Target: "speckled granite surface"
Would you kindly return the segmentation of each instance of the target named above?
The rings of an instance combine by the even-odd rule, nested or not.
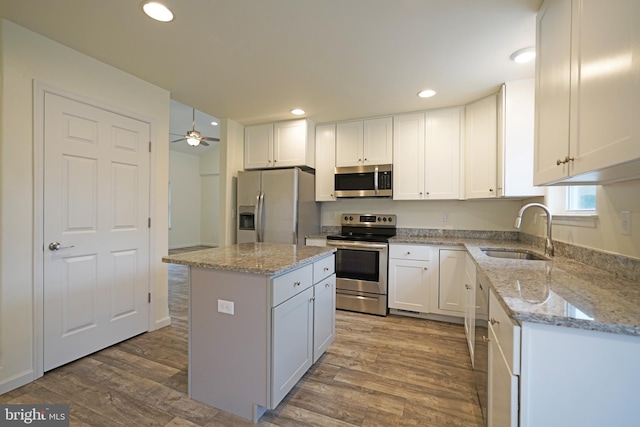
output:
[[[517,321],[541,323],[636,336],[640,336],[640,283],[620,277],[598,268],[560,256],[553,257],[548,261],[537,261],[517,260],[489,257],[482,252],[481,248],[515,248],[542,255],[542,251],[529,244],[517,241],[397,236],[390,243],[407,243],[437,245],[463,245],[475,260],[479,277],[495,291],[506,311]]]
[[[166,256],[162,258],[163,262],[199,267],[271,276],[281,274],[305,264],[315,261],[335,252],[335,248],[268,243],[244,243],[242,244]]]

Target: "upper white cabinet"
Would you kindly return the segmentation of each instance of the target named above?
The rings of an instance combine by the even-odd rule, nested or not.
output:
[[[535,89],[535,83],[533,78],[524,80],[512,81],[503,84],[498,95],[498,134],[497,167],[497,197],[525,197],[543,195],[545,190],[541,187],[534,187],[533,182],[534,121]]]
[[[605,183],[640,178],[640,122],[637,118],[640,111],[640,26],[640,2],[633,0],[614,0],[605,2],[597,0],[548,0],[542,5],[537,18],[536,103],[534,169],[535,184]]]
[[[336,167],[371,165],[391,164],[393,161],[393,155],[392,120],[390,116],[384,118],[370,119],[361,121],[347,122],[337,124],[336,131]]]
[[[314,123],[306,119],[301,119],[254,126],[245,127],[244,164],[244,169],[259,169],[297,166],[315,168],[315,128]]]
[[[316,201],[337,201],[334,194],[335,186],[334,176],[336,145],[336,124],[328,124],[326,125],[320,125],[316,126],[316,134],[315,141],[316,145],[315,192]]]
[[[497,155],[497,95],[491,95],[466,106],[465,129],[465,180],[466,198],[470,199],[479,198],[489,198],[496,197],[497,171],[496,167]]]
[[[397,116],[393,117],[394,125],[394,142],[393,146],[394,154],[394,199],[399,200],[446,199],[458,199],[460,195],[460,130],[461,108],[452,108]]]

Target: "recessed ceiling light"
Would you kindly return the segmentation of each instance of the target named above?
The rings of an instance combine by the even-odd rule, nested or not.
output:
[[[534,59],[536,55],[535,48],[531,47],[527,47],[529,48],[524,48],[517,51],[513,53],[510,57],[511,60],[517,63],[524,63],[529,62]]]
[[[434,90],[430,89],[426,89],[421,91],[417,94],[417,95],[422,98],[428,98],[433,96],[437,93]]]
[[[151,18],[161,22],[169,22],[173,20],[173,14],[167,7],[160,3],[156,2],[145,2],[142,7],[144,12]]]
[[[298,108],[296,108],[291,110],[291,113],[295,115],[304,115],[306,113],[305,110]]]
[[[219,123],[215,121],[212,121],[211,124],[213,126],[218,126]]]

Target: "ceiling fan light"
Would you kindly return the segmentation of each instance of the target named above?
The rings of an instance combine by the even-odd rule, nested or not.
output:
[[[200,144],[200,140],[196,138],[190,137],[189,136],[186,140],[189,145],[192,146],[197,146]]]
[[[145,2],[142,7],[145,14],[155,20],[162,22],[169,22],[173,20],[173,14],[167,7],[160,3],[156,2]]]

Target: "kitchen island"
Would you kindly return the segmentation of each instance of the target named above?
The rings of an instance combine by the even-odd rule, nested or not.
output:
[[[190,299],[189,322],[189,394],[191,398],[256,422],[267,409],[274,409],[335,338],[335,249],[282,244],[258,243],[244,243],[221,248],[216,248],[164,257],[163,262],[189,265]]]

